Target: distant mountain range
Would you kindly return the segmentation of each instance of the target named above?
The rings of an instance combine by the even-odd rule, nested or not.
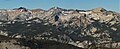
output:
[[[45,46],[48,45],[50,46],[47,46],[51,49],[59,49],[57,48],[64,49],[78,49],[87,48],[91,49],[104,48],[120,48],[120,13],[119,13],[112,11],[107,11],[106,9],[102,8],[97,8],[89,10],[68,9],[65,9],[57,7],[50,8],[49,10],[37,9],[29,9],[22,7],[18,8],[12,9],[1,9],[0,12],[0,38],[1,36],[0,43],[0,49],[23,49],[21,48],[30,49],[45,49]],[[61,44],[66,46],[66,48],[59,47]],[[47,42],[40,43],[44,40]],[[55,45],[55,43],[57,44],[59,45]],[[33,47],[31,46],[29,45],[33,45]],[[3,38],[4,40],[1,39]],[[45,43],[48,42],[50,43]],[[12,47],[15,46],[14,48]],[[41,42],[39,42],[40,40]],[[11,40],[8,40],[9,39]],[[54,43],[51,43],[52,42]],[[11,44],[13,45],[10,45]]]

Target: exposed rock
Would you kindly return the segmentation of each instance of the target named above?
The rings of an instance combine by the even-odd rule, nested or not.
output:
[[[67,44],[70,44],[75,46],[84,48],[99,47],[117,48],[120,48],[120,43],[119,45],[120,39],[118,39],[118,38],[120,34],[120,13],[112,12],[113,11],[108,11],[103,8],[98,8],[86,11],[88,10],[85,10],[85,11],[70,9],[63,9],[58,7],[54,7],[48,10],[37,9],[29,10],[25,8],[21,7],[22,8],[18,8],[18,10],[0,10],[0,35],[6,36],[9,37],[21,39],[22,38],[27,39],[44,40],[48,40],[55,41]],[[8,43],[4,43],[3,41],[3,44],[8,45],[12,44],[11,45],[11,46],[14,44]],[[24,9],[26,11],[20,11]],[[16,45],[15,47],[20,47]],[[24,45],[23,47],[25,47]],[[20,48],[22,48],[21,46]],[[28,48],[30,48],[29,46]]]
[[[96,12],[105,12],[107,10],[103,8],[96,8],[91,11]]]

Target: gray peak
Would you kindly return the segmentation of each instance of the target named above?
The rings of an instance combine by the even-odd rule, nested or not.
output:
[[[101,7],[97,8],[91,10],[94,12],[103,12],[107,11],[107,10]]]

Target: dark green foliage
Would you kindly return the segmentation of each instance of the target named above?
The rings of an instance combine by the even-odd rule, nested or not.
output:
[[[15,39],[3,36],[0,36],[0,41],[5,42],[9,42],[9,40],[16,40],[17,42],[18,43],[13,43],[14,45],[18,45],[28,47],[31,49],[81,49],[83,48],[79,48],[75,46],[71,45],[58,42],[55,41],[43,40],[29,39]],[[8,49],[9,49],[9,48],[8,47]]]

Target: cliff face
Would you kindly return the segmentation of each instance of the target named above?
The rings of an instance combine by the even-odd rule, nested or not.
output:
[[[73,45],[79,47],[86,48],[94,46],[95,47],[99,47],[116,48],[120,48],[120,37],[119,39],[120,31],[120,13],[115,12],[111,11],[108,11],[103,8],[97,8],[90,10],[79,10],[67,9],[63,9],[58,7],[54,7],[48,10],[36,9],[30,10],[21,7],[21,8],[16,9],[12,10],[8,10],[4,9],[5,10],[0,10],[0,35],[5,36],[12,38],[19,38],[40,40],[48,40],[55,41],[59,42]],[[1,42],[0,44],[3,45]]]

